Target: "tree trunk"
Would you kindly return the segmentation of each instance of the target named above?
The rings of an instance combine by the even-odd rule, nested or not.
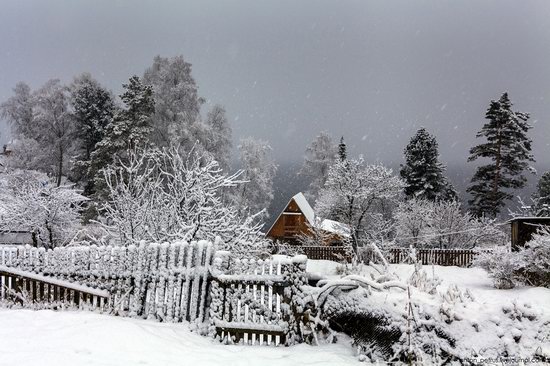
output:
[[[62,173],[63,159],[63,149],[60,145],[59,150],[59,154],[60,152],[59,159],[59,163],[57,175],[57,186],[59,187],[61,184]]]

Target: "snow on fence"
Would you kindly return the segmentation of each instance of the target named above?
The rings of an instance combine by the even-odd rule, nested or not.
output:
[[[28,303],[48,303],[56,305],[60,307],[72,307],[103,310],[107,307],[110,299],[110,294],[106,291],[72,283],[13,268],[0,265],[0,301],[10,300],[25,306]]]
[[[209,333],[212,337],[217,338],[226,343],[241,344],[277,345],[281,344],[288,345],[298,342],[298,324],[302,315],[298,309],[302,299],[301,292],[302,287],[307,283],[306,270],[306,257],[301,255],[288,259],[279,261],[273,260],[254,260],[240,259],[230,261],[228,255],[223,252],[218,252],[215,260],[211,287],[210,322]]]
[[[449,266],[470,267],[477,253],[475,250],[469,249],[416,249],[416,253],[417,259],[421,261],[422,264],[427,265],[431,264],[445,266]],[[388,261],[391,263],[403,263],[409,260],[409,248],[391,248],[389,251],[389,256]]]
[[[182,242],[156,244],[156,243],[125,247],[111,247],[83,246],[58,248],[47,251],[42,248],[32,248],[28,246],[13,248],[0,247],[0,265],[11,268],[40,274],[43,283],[49,285],[54,284],[54,279],[85,286],[89,289],[106,290],[110,295],[107,306],[101,310],[118,314],[157,319],[163,321],[203,321],[205,314],[209,271],[213,255],[213,244],[203,241],[190,243]],[[44,301],[58,298],[43,297]]]

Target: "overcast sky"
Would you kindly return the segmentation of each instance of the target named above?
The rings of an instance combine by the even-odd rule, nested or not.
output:
[[[337,137],[344,135],[353,154],[362,154],[370,161],[377,160],[392,164],[401,162],[403,145],[421,125],[437,135],[443,160],[452,164],[463,163],[481,125],[488,102],[508,90],[517,109],[532,113],[534,150],[537,160],[547,166],[550,161],[550,1],[481,1],[409,1],[234,0],[230,1],[50,1],[0,0],[0,101],[9,98],[13,85],[22,80],[37,88],[49,78],[59,78],[68,83],[74,75],[88,71],[118,95],[122,84],[133,74],[141,75],[155,55],[170,56],[181,54],[191,63],[200,94],[212,102],[225,104],[237,139],[249,135],[269,140],[279,163],[302,158],[305,147],[320,130],[327,130]],[[9,137],[5,126],[0,139],[4,143]]]

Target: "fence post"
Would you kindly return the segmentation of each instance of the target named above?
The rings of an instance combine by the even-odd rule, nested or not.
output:
[[[217,251],[214,256],[213,264],[211,268],[211,275],[210,298],[211,298],[209,314],[209,324],[208,333],[211,338],[216,338],[217,334],[216,327],[216,321],[222,321],[223,319],[225,305],[225,286],[217,280],[217,276],[225,274],[229,266],[230,253],[226,251]]]

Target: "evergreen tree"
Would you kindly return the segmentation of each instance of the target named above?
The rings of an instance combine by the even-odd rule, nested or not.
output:
[[[319,191],[324,185],[327,179],[329,169],[336,162],[337,147],[333,142],[331,136],[325,132],[321,132],[307,147],[303,165],[299,173],[301,175],[310,178],[311,182],[308,189],[307,196],[313,203],[316,199]]]
[[[538,216],[543,216],[545,217],[550,216],[550,171],[546,171],[541,177],[537,185],[537,190],[533,196],[533,200],[535,203],[535,214]]]
[[[443,174],[445,170],[445,166],[439,162],[438,144],[435,137],[430,134],[424,128],[420,128],[411,139],[404,151],[406,164],[401,166],[400,174],[405,183],[405,193],[408,198],[424,199],[432,201],[439,200],[455,200],[457,196],[456,192]]]
[[[338,146],[338,156],[341,162],[347,160],[347,147],[344,141],[343,135]]]
[[[532,127],[527,121],[529,117],[528,113],[517,112],[512,110],[512,104],[507,93],[503,93],[498,101],[492,100],[484,118],[488,120],[476,137],[486,138],[486,142],[472,148],[468,161],[474,161],[480,158],[490,159],[490,163],[478,167],[467,190],[473,196],[469,202],[472,213],[478,216],[486,215],[493,218],[499,213],[505,202],[514,196],[508,191],[525,187],[526,179],[522,172],[530,168],[528,163],[534,161],[531,151],[531,140],[526,134]]]
[[[142,147],[148,144],[151,131],[151,117],[155,107],[152,88],[148,85],[144,85],[138,76],[134,76],[129,79],[129,83],[122,86],[125,90],[120,97],[124,104],[124,108],[117,110],[113,119],[106,127],[104,138],[96,144],[96,149],[91,155],[90,177],[94,177],[96,189],[102,191],[97,194],[96,198],[105,196],[105,187],[103,175],[99,173],[101,169],[115,161],[125,161],[125,155],[127,151]]]
[[[71,103],[73,108],[76,126],[76,136],[79,141],[80,147],[72,168],[73,178],[76,182],[81,182],[84,186],[84,193],[87,197],[94,192],[93,181],[89,175],[90,171],[91,156],[98,143],[103,140],[105,133],[105,129],[112,119],[115,109],[115,105],[111,93],[104,88],[88,74],[82,74],[81,76],[76,77],[71,87]]]

